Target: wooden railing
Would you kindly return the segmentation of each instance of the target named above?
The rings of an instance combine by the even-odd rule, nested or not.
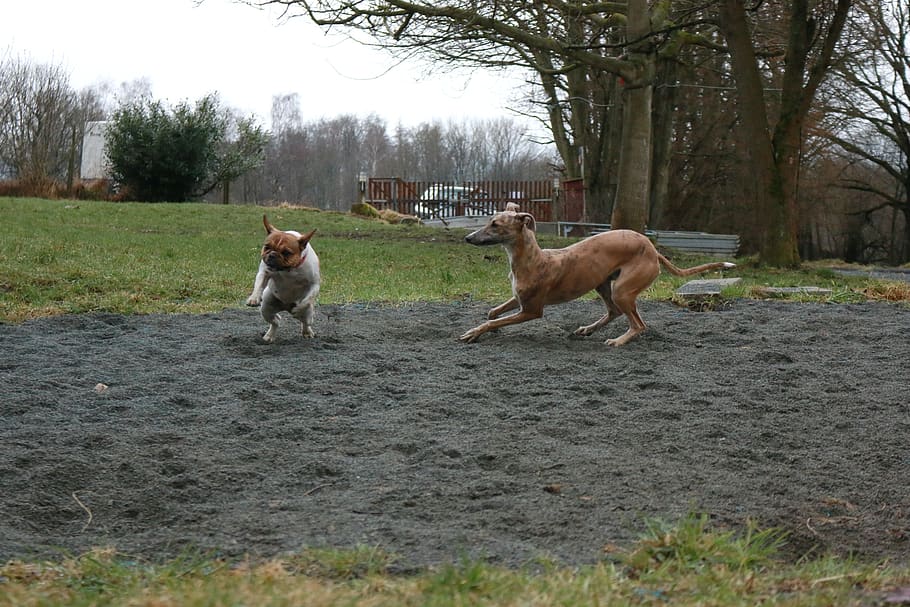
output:
[[[701,232],[673,231],[661,230],[645,230],[645,235],[649,236],[657,245],[684,252],[724,257],[728,258],[735,256],[738,252],[740,244],[740,236],[733,234],[716,234]],[[579,222],[557,222],[557,232],[561,235],[587,236],[605,232],[610,230],[610,224],[603,224]]]
[[[509,202],[517,203],[521,210],[533,214],[538,221],[552,221],[554,216],[553,204],[555,192],[553,180],[533,180],[441,182],[407,181],[396,178],[374,178],[368,178],[365,195],[366,202],[379,209],[391,209],[404,214],[415,215],[424,219],[443,218],[462,216],[485,216],[504,210]]]

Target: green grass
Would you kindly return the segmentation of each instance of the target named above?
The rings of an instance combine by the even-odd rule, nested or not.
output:
[[[0,320],[19,321],[36,316],[97,311],[121,313],[200,313],[241,306],[252,285],[264,232],[261,223],[262,207],[194,204],[154,204],[0,198]],[[281,229],[318,229],[313,244],[321,259],[323,274],[321,303],[364,301],[395,303],[423,300],[453,300],[467,297],[497,303],[509,296],[507,257],[499,246],[480,249],[463,243],[464,230],[449,231],[419,226],[394,226],[345,214],[304,209],[268,208],[271,220]],[[824,268],[789,271],[766,270],[744,260],[744,265],[728,274],[743,277],[742,283],[725,291],[724,297],[752,297],[757,285],[795,286],[808,284],[834,289],[826,301],[851,302],[873,297],[910,300],[906,287],[877,281],[841,277]],[[664,273],[642,297],[668,300],[685,280]],[[562,247],[572,240],[542,236],[542,246]],[[676,256],[678,265],[692,265],[706,260]],[[798,296],[805,300],[818,300],[819,296]]]
[[[892,589],[910,586],[910,563],[861,563],[833,557],[794,563],[780,559],[777,550],[786,537],[747,525],[743,530],[713,529],[705,516],[693,514],[677,522],[645,521],[642,541],[628,548],[606,546],[602,563],[574,569],[540,559],[515,570],[476,561],[464,561],[413,574],[396,574],[396,557],[368,545],[351,550],[311,549],[278,559],[226,561],[207,555],[187,555],[158,564],[105,549],[47,562],[12,562],[0,566],[0,607],[38,605],[180,605],[441,605],[877,605]],[[321,258],[324,277],[320,303],[425,301],[470,298],[498,303],[509,295],[507,257],[499,247],[478,249],[462,242],[465,231],[389,225],[343,214],[302,209],[186,204],[128,204],[0,198],[0,321],[15,322],[38,316],[96,311],[123,313],[200,313],[242,306],[252,284],[264,231],[260,220],[264,210],[280,229],[318,229],[313,244]],[[833,289],[830,296],[798,296],[801,300],[851,302],[869,299],[910,300],[907,284],[841,277],[820,264],[789,272],[765,269],[746,259],[729,276],[742,276],[744,282],[723,292],[723,298],[754,297],[758,286],[818,286]],[[643,297],[668,300],[685,280],[664,273]],[[543,246],[562,247],[572,240],[541,236]],[[674,255],[678,266],[693,265],[707,260]]]
[[[777,547],[786,539],[775,531],[758,531],[750,527],[743,533],[712,529],[705,515],[690,514],[673,525],[648,520],[642,539],[630,551],[607,551],[602,562],[573,569],[540,559],[518,568],[506,568],[470,559],[409,574],[394,574],[395,556],[365,546],[350,550],[313,549],[282,558],[223,560],[204,555],[187,554],[163,563],[151,563],[109,550],[102,549],[54,562],[12,562],[0,567],[0,606],[60,605],[101,607],[110,605],[199,607],[212,605],[307,606],[354,605],[387,606],[429,606],[494,605],[511,606],[650,605],[751,606],[874,605],[910,583],[910,569],[906,565],[866,564],[831,558],[788,564],[777,560]]]
[[[0,198],[0,319],[14,321],[41,315],[98,311],[125,313],[176,312],[208,312],[242,305],[251,288],[264,235],[261,219],[263,208],[189,204],[126,204]],[[467,295],[495,299],[508,294],[503,252],[490,250],[496,261],[485,260],[482,252],[462,244],[463,231],[455,234],[418,226],[393,226],[337,213],[301,209],[267,208],[272,223],[283,229],[318,229],[313,244],[322,261],[323,285],[319,301],[326,303],[361,301],[397,302],[454,299]]]

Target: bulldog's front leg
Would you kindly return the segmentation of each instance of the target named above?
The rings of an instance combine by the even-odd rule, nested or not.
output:
[[[256,306],[260,305],[263,291],[270,277],[268,268],[264,262],[260,262],[259,268],[254,281],[253,290],[251,294],[246,301],[246,305],[251,306]]]

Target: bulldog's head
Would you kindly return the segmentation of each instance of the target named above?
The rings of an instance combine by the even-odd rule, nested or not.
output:
[[[263,221],[267,234],[261,253],[262,261],[271,269],[277,271],[293,269],[301,265],[305,258],[305,253],[309,241],[315,233],[315,229],[303,235],[295,231],[281,231],[274,227],[264,214]]]

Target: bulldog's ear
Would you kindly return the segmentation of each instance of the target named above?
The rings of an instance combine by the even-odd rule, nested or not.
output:
[[[518,213],[517,216],[523,223],[526,228],[533,232],[536,232],[536,223],[534,217],[529,213]]]
[[[506,204],[505,211],[518,212],[519,212],[520,208],[518,204],[513,202],[510,202]]]
[[[265,227],[267,234],[271,234],[273,232],[278,230],[272,225],[270,223],[268,219],[266,214],[264,214],[263,217],[263,223]]]
[[[316,229],[314,229],[309,232],[301,236],[299,240],[301,250],[303,250],[307,245],[310,239],[312,238],[316,231]]]

